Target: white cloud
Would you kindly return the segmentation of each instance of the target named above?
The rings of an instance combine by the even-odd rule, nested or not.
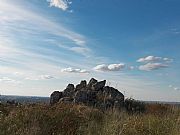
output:
[[[2,77],[1,79],[0,77],[0,81],[5,82],[13,82],[14,80],[7,77]]]
[[[25,74],[21,72],[17,72],[17,71],[13,73],[13,75],[18,76],[23,76]]]
[[[17,81],[13,79],[6,77],[2,77],[1,79],[0,77],[0,82],[7,83],[20,84],[20,81]]]
[[[147,64],[139,66],[139,70],[150,71],[159,69],[163,68],[167,68],[169,66],[167,64],[159,63],[147,63]]]
[[[144,57],[137,60],[137,62],[152,62],[159,61],[163,58],[159,57],[153,56],[146,56],[148,57]]]
[[[30,76],[32,77],[26,77],[25,80],[37,81],[41,79],[38,77],[34,77]]]
[[[38,76],[34,76],[26,77],[25,80],[31,80],[35,81],[42,80],[48,80],[56,78],[55,77],[51,75],[40,75]]]
[[[144,57],[137,60],[137,62],[144,63],[145,63],[144,65],[140,65],[139,68],[139,70],[150,71],[159,69],[169,67],[169,65],[172,61],[173,63],[173,59],[165,57],[149,56],[145,57]]]
[[[26,8],[19,5],[19,4],[3,1],[1,1],[0,7],[0,11],[4,12],[3,13],[1,16],[0,23],[2,23],[4,25],[10,24],[8,23],[11,22],[11,24],[15,23],[18,21],[22,21],[22,25],[23,27],[23,23],[31,24],[35,26],[34,27],[32,31],[29,32],[33,32],[38,30],[36,29],[37,27],[39,31],[41,28],[43,32],[48,32],[54,35],[61,37],[63,37],[72,41],[77,45],[78,45],[82,46],[86,44],[86,40],[84,36],[80,34],[66,28],[61,24],[54,22],[56,21],[51,20],[40,14],[39,14],[36,12],[31,11]],[[21,30],[22,32],[22,29],[19,29],[20,26],[16,28],[11,28],[17,30],[15,31]],[[8,27],[12,27],[13,25],[9,26]],[[2,27],[5,28],[8,26],[6,26]],[[24,29],[27,30],[29,29]],[[50,0],[52,1],[54,0]],[[64,1],[66,0],[62,0]]]
[[[61,69],[61,72],[72,73],[88,73],[90,72],[84,69],[75,69],[70,67],[68,68]]]
[[[178,87],[172,86],[174,85],[169,85],[169,88],[172,88],[173,90],[180,91],[180,88]]]
[[[125,66],[125,64],[121,63],[119,64],[110,64],[108,67],[109,70],[112,71],[118,71],[124,68]]]
[[[148,56],[146,57],[140,58],[136,61],[139,62],[143,63],[156,62],[160,62],[158,61],[165,62],[171,62],[174,60],[170,58],[168,58],[164,57],[166,58],[154,56]]]
[[[89,48],[85,47],[73,47],[69,49],[72,51],[78,53],[82,55],[87,56],[90,54],[91,50]]]
[[[50,6],[52,6],[62,9],[64,11],[66,11],[69,7],[69,5],[73,2],[66,0],[47,0],[50,2]]]
[[[77,60],[65,59],[63,58],[69,54],[60,53],[59,55],[59,50],[44,46],[44,44],[40,45],[40,43],[37,47],[29,45],[28,47],[15,40],[14,41],[15,34],[20,32],[23,35],[19,38],[24,38],[28,37],[28,39],[35,37],[39,41],[45,38],[46,33],[51,34],[54,36],[58,36],[61,40],[63,36],[65,39],[64,43],[69,42],[74,42],[74,46],[85,48],[86,52],[89,50],[86,44],[86,38],[82,35],[64,27],[61,23],[56,23],[52,18],[45,15],[41,14],[41,12],[35,12],[32,10],[25,8],[27,6],[23,2],[19,3],[15,1],[10,2],[10,0],[0,1],[0,12],[3,12],[0,16],[3,16],[0,20],[0,26],[2,26],[0,32],[0,72],[5,76],[11,73],[8,71],[12,71],[11,74],[15,75],[22,79],[23,78],[34,79],[39,78],[35,76],[43,74],[49,73],[47,74],[57,75],[59,72],[59,67],[57,65],[72,66],[78,67],[83,62],[77,62]],[[71,45],[65,44],[67,50],[74,51],[81,53],[81,51],[76,51],[79,49],[75,48],[71,50]],[[24,30],[29,30],[29,34],[24,36]],[[4,63],[7,65],[8,69],[2,67]],[[22,70],[25,70],[23,75],[19,75]],[[59,40],[54,39],[56,42],[61,43]],[[19,70],[11,69],[8,68],[16,68]],[[36,34],[42,35],[37,37]],[[82,51],[82,52],[85,56],[85,52]],[[83,65],[83,68],[86,68],[85,65]],[[38,52],[44,52],[42,53],[36,53]],[[44,67],[42,68],[36,68],[38,67]],[[20,73],[14,73],[18,71]],[[28,6],[28,0],[27,3],[25,2]],[[83,50],[82,48],[78,50]],[[85,72],[84,70],[80,72]],[[31,73],[34,75],[29,75]],[[18,23],[21,22],[21,25]],[[4,16],[4,21],[3,19]]]
[[[162,59],[166,62],[173,62],[173,59],[169,58],[164,58]]]
[[[179,91],[180,89],[180,88],[176,87],[174,87],[174,91],[175,90]]]
[[[106,64],[97,65],[96,67],[92,68],[97,71],[119,71],[125,68],[125,64],[124,63],[121,63],[117,64],[104,65]]]
[[[42,75],[39,77],[43,80],[45,80],[54,79],[55,77],[51,75]]]
[[[102,65],[97,65],[96,67],[92,68],[97,71],[109,71],[108,66],[104,64],[100,64]]]
[[[72,47],[66,44],[64,45],[59,45],[59,40],[54,40],[52,44],[65,49],[71,51],[75,52],[84,56],[90,56],[91,49],[86,45],[86,38],[85,36],[81,34],[71,30],[66,27],[63,26],[63,24],[57,22],[51,18],[51,19],[47,17],[39,12],[34,12],[25,8],[25,7],[15,2],[12,3],[7,0],[8,1],[2,1],[0,5],[0,12],[4,12],[2,14],[0,13],[1,18],[0,21],[0,25],[2,25],[2,31],[1,29],[0,34],[3,38],[2,39],[5,43],[4,39],[5,40],[3,36],[7,37],[10,41],[9,36],[5,36],[10,34],[11,33],[12,34],[16,32],[20,32],[24,34],[28,34],[28,37],[32,36],[36,34],[43,34],[40,32],[47,33],[52,34],[52,35],[60,37],[59,39],[61,39],[71,43],[72,42],[74,43],[74,47]],[[9,41],[3,45],[1,45],[2,40],[1,42],[0,40],[0,56],[8,54],[9,55],[16,54],[18,53],[16,48],[18,48],[13,43],[12,47],[9,47]],[[25,26],[30,23],[33,27]],[[21,21],[21,25],[16,24]],[[15,40],[12,41],[15,42]],[[11,50],[11,54],[10,53]]]

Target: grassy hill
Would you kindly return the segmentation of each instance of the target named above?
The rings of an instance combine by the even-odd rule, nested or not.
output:
[[[46,104],[30,104],[14,106],[15,105],[0,104],[0,135],[179,135],[180,131],[180,108],[175,106],[156,104],[152,104],[146,105],[146,111],[142,113],[129,113],[123,109],[119,110],[111,109],[104,111],[82,105],[68,104],[59,103],[53,106],[50,106]]]

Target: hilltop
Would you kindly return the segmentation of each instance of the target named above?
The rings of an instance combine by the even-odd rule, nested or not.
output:
[[[118,90],[112,87],[106,86],[106,80],[100,81],[93,78],[87,83],[85,79],[75,86],[74,84],[70,84],[62,91],[54,91],[49,98],[49,102],[42,103],[27,103],[29,102],[20,103],[9,101],[0,103],[0,135],[86,135],[142,135],[179,135],[180,131],[180,108],[177,106],[164,104],[152,103],[146,103],[142,102],[132,99],[125,99],[123,94]]]

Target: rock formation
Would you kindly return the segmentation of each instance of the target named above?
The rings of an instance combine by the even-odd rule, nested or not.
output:
[[[50,104],[53,104],[59,102],[59,101],[63,96],[63,92],[55,91],[51,94],[50,98],[51,96],[50,100]]]
[[[52,105],[59,102],[70,103],[78,103],[76,104],[82,103],[87,105],[92,106],[103,108],[114,107],[122,107],[124,103],[124,95],[116,89],[112,87],[106,86],[105,87],[106,81],[106,80],[97,82],[99,81],[93,78],[89,81],[88,85],[86,81],[86,80],[81,81],[80,84],[76,85],[76,87],[72,84],[68,84],[68,85],[65,90],[61,92],[57,91],[55,91],[51,94],[50,99],[50,104]]]

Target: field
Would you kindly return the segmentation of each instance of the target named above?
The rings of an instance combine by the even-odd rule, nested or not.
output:
[[[59,103],[59,104],[52,106],[45,104],[38,104],[14,105],[0,104],[0,135],[180,135],[180,108],[176,106],[157,104],[150,104],[145,106],[146,109],[144,113],[138,112],[128,112],[124,109],[119,110],[111,109],[104,111],[82,105],[78,105],[68,104]]]

